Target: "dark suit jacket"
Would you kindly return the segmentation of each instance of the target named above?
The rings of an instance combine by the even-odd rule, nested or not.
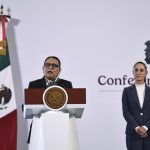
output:
[[[43,78],[33,81],[32,80],[29,84],[29,87],[27,88],[47,88],[46,85],[46,81],[44,77]],[[55,85],[62,86],[60,87],[67,88],[72,88],[72,83],[69,81],[62,79],[59,78],[54,84]]]
[[[150,132],[149,133],[150,125],[150,87],[146,86],[145,91],[145,96],[143,106],[143,108],[141,108],[138,97],[135,85],[132,85],[132,86],[125,88],[123,92],[122,99],[123,113],[124,117],[127,122],[126,133],[129,134],[134,134],[136,133],[135,128],[138,126],[146,125],[144,126],[148,127],[148,135]]]

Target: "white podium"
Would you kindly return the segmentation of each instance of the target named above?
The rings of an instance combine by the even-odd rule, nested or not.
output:
[[[44,90],[45,89],[25,89],[25,98],[24,113],[24,117],[27,119],[33,119],[31,135],[30,137],[29,150],[80,150],[79,145],[77,132],[75,120],[77,118],[81,118],[83,113],[84,108],[86,103],[86,90],[84,89],[66,89],[68,96],[68,103],[64,110],[62,111],[51,111],[43,105],[42,97]]]

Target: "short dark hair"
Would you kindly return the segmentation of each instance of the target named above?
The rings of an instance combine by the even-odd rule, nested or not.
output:
[[[147,71],[147,67],[145,63],[141,61],[139,61],[135,63],[133,68],[136,68],[134,67],[138,64],[142,64]]]
[[[50,58],[56,59],[58,61],[59,65],[60,68],[61,66],[61,62],[59,58],[55,56],[49,56],[45,59],[44,63]]]

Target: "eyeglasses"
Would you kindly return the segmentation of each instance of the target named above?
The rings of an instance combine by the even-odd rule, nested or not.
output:
[[[138,72],[144,72],[144,69],[137,69],[137,68],[133,71]]]
[[[44,67],[48,68],[52,67],[50,68],[54,69],[58,67],[60,66],[57,64],[45,63],[44,62]]]

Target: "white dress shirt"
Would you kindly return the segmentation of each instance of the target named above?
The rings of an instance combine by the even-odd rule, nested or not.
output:
[[[145,93],[145,83],[143,84],[139,84],[141,85],[135,84],[137,92],[137,93],[139,100],[139,102],[142,109],[144,101]],[[147,131],[148,129],[144,124],[143,126]],[[139,126],[134,129],[136,130],[140,127]]]
[[[141,84],[141,85],[136,84],[136,86],[135,84],[136,88],[139,100],[141,108],[143,107],[144,100],[145,94],[145,84]]]

